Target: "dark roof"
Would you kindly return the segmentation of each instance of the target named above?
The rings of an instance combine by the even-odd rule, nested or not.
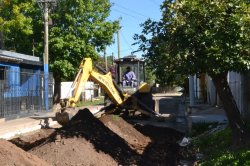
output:
[[[134,55],[127,55],[129,56],[125,56],[122,58],[116,59],[115,62],[118,63],[125,62],[130,63],[139,62],[137,61],[141,62],[145,62],[144,61],[141,57],[140,59],[138,58]]]

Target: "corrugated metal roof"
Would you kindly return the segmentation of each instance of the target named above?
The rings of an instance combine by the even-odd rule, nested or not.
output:
[[[25,60],[34,61],[39,62],[40,60],[40,58],[38,57],[28,55],[24,54],[22,54],[14,52],[2,50],[0,50],[0,55],[9,57],[22,59]]]
[[[18,62],[19,63],[23,61],[22,59],[10,57],[6,56],[0,55],[0,60],[7,61],[8,62],[9,61],[14,62]]]
[[[39,57],[32,56],[24,54],[22,54],[14,52],[2,50],[0,50],[0,60],[10,62],[20,63],[25,64],[38,65],[42,65],[42,62],[41,62]]]

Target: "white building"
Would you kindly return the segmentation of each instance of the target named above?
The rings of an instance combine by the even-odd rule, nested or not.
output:
[[[88,81],[84,87],[82,93],[81,98],[80,96],[80,100],[90,100],[95,97],[98,97],[100,94],[100,88],[99,86],[94,84],[94,82]],[[61,85],[61,99],[69,98],[73,96],[74,89],[72,89],[72,86],[71,88],[73,82],[62,82]]]

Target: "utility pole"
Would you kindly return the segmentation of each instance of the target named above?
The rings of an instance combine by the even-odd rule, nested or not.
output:
[[[55,5],[56,1],[57,0],[37,0],[37,2],[39,6],[43,11],[44,17],[44,55],[43,53],[44,57],[44,95],[45,107],[46,111],[49,111],[49,107],[48,98],[49,88],[48,84],[49,80],[49,45],[49,29],[48,25],[49,13],[49,7]]]
[[[117,33],[117,37],[118,49],[118,60],[120,57],[120,30],[119,29]]]
[[[35,42],[33,37],[32,48],[32,55],[35,56]]]
[[[108,71],[107,61],[106,48],[105,48],[104,52],[104,56],[105,66],[105,70]]]
[[[112,67],[114,64],[115,57],[114,59],[114,53],[112,51]]]

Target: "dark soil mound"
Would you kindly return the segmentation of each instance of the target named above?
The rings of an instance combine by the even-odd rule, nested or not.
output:
[[[41,133],[34,136],[29,136],[29,138],[19,138],[12,142],[38,156],[53,165],[111,165],[144,165],[148,166],[155,165],[180,165],[180,160],[186,159],[184,155],[190,157],[190,152],[186,152],[187,149],[180,148],[176,142],[182,138],[183,134],[168,128],[162,128],[150,126],[143,126],[131,124],[120,117],[115,115],[106,115],[99,119],[96,119],[88,109],[82,109],[70,121],[69,125],[55,130],[41,130]]]
[[[48,166],[49,164],[44,161],[45,160],[40,159],[36,156],[26,152],[21,149],[13,144],[5,140],[0,139],[0,165],[7,166],[17,165],[34,166]]]
[[[179,146],[176,141],[180,140],[183,136],[183,134],[174,130],[169,128],[165,128],[150,126],[142,126],[138,125],[134,127],[139,131],[145,135],[150,137],[151,138],[151,142],[146,148],[143,154],[143,158],[142,162],[146,165],[154,165],[155,163],[159,163],[159,165],[178,165],[179,159]]]
[[[69,125],[59,129],[42,145],[31,150],[30,152],[37,155],[42,158],[51,163],[57,165],[68,165],[66,164],[75,165],[79,164],[90,165],[115,165],[119,164],[126,165],[136,164],[139,160],[139,155],[128,146],[126,142],[116,134],[109,129],[101,122],[92,115],[88,109],[83,109],[78,112],[71,120]]]
[[[52,137],[53,134],[55,134],[55,129],[41,129],[41,130],[34,132],[29,133],[19,137],[15,138],[9,141],[12,143],[26,151],[27,151],[41,144],[47,140],[49,138],[47,137]]]
[[[140,154],[142,154],[145,149],[150,142],[151,142],[150,138],[142,134],[135,129],[132,125],[128,123],[122,118],[118,116],[114,115],[106,115],[102,117],[101,116],[100,120],[102,123],[115,133],[125,140],[132,149],[137,151]]]

